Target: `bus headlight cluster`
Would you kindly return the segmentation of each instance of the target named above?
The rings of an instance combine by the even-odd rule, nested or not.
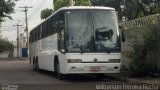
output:
[[[67,63],[81,63],[82,61],[82,59],[67,59]]]
[[[120,63],[120,59],[109,59],[109,63]]]

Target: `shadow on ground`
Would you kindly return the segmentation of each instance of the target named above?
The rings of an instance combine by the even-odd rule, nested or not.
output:
[[[86,75],[80,74],[73,74],[75,75],[70,74],[68,75],[66,75],[66,77],[64,81],[71,82],[71,83],[75,83],[90,82],[106,82],[104,81],[110,82],[117,81],[117,82],[120,80],[115,80],[108,78],[107,79],[107,75],[105,78],[101,79],[96,78],[96,76],[95,75],[85,74]],[[48,71],[44,70],[40,70],[39,73],[44,75],[48,75],[46,76],[56,78],[58,79],[58,78],[55,72]]]

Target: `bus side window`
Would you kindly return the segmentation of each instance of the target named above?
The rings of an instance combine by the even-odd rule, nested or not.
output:
[[[38,30],[38,35],[37,33],[38,37],[38,41],[40,38],[40,30],[41,32],[40,27],[39,25]]]
[[[34,33],[34,43],[36,41],[37,37],[37,28]]]
[[[60,14],[59,12],[58,19],[56,24],[58,35],[58,50],[64,53],[65,52],[64,43],[64,14],[62,11]]]
[[[40,26],[40,40],[42,37],[42,26]]]
[[[54,34],[53,33],[53,24],[52,26],[53,22],[53,19],[49,19],[51,20],[47,21],[47,26],[48,24],[47,28],[48,26],[48,35]]]
[[[62,30],[58,33],[58,50],[62,52],[64,52],[64,29]]]
[[[33,32],[33,39],[32,39],[34,43],[35,39],[35,29]]]
[[[47,33],[46,27],[46,23],[43,23],[42,26],[42,38],[46,37],[46,31]]]
[[[54,35],[57,31],[57,27],[56,23],[57,21],[57,17],[53,16],[53,28],[52,32]]]
[[[33,40],[32,36],[33,38],[32,32],[33,31],[30,32],[29,43],[32,43],[32,38]]]

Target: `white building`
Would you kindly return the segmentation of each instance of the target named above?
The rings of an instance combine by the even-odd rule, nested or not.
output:
[[[27,39],[25,33],[21,33],[20,36],[20,41],[19,43],[20,45],[19,44],[20,48],[25,48],[26,47]]]

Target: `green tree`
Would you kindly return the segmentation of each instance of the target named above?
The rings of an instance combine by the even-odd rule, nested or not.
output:
[[[11,19],[11,15],[10,17],[9,15],[14,12],[14,8],[15,4],[14,2],[11,2],[11,0],[0,0],[0,24],[1,26],[1,21],[2,23],[4,17],[7,17]],[[1,28],[1,27],[0,26],[0,28]],[[0,31],[0,33],[1,33],[1,32]],[[1,37],[0,36],[0,38],[1,38]]]
[[[91,0],[92,5],[97,6],[105,6],[114,7],[118,12],[119,18],[120,20],[122,16],[126,16],[124,17],[128,18],[128,20],[132,20],[139,17],[140,16],[146,16],[154,14],[160,13],[160,0]],[[123,5],[123,10],[122,8]]]
[[[54,3],[54,9],[55,11],[62,7],[69,6],[69,0],[56,0]]]
[[[0,39],[0,52],[7,51],[13,51],[14,49],[14,45],[11,43],[6,39]]]
[[[4,17],[12,18],[9,16],[9,15],[14,12],[14,9],[15,3],[10,0],[0,0],[0,22],[2,22]]]
[[[47,9],[42,10],[41,13],[41,19],[45,19],[50,16],[53,12],[53,10],[51,9],[45,8]]]
[[[53,0],[54,6],[53,4],[54,8],[54,11],[51,9],[45,9],[41,11],[41,19],[46,19],[48,17],[55,11],[62,7],[67,6],[69,6],[69,1],[67,0]]]
[[[69,0],[55,0],[54,3],[54,9],[55,11],[62,7],[69,6]],[[91,4],[90,0],[74,0],[75,2],[75,6],[91,6]]]
[[[9,14],[13,13],[14,9],[12,8],[16,5],[12,2],[10,1],[12,0],[0,0],[0,25],[1,23],[2,22],[4,17],[12,18],[9,16]],[[1,35],[0,37],[1,39]],[[1,27],[0,26],[0,28],[1,28]]]
[[[55,11],[62,7],[69,6],[69,0],[53,0],[53,5],[54,3],[53,7],[54,5],[54,11]],[[74,0],[75,2],[75,6],[91,6],[91,4],[90,0]],[[50,13],[54,12],[50,9],[44,9],[46,10],[42,10],[41,13],[41,19],[45,19],[50,15],[52,14]]]
[[[138,15],[138,17],[143,17],[144,15],[143,11],[140,11]]]
[[[91,6],[91,4],[90,0],[75,0],[75,6]]]
[[[137,28],[128,30],[128,32],[133,32],[131,33],[130,34],[132,38],[130,38],[131,44],[132,42],[131,47],[132,47],[134,51],[130,51],[133,53],[127,52],[131,54],[127,56],[130,57],[132,59],[130,63],[130,70],[132,70],[133,71],[135,75],[142,75],[142,76],[151,74],[158,73],[157,70],[158,72],[157,65],[157,58],[156,58],[158,54],[157,50],[159,46],[159,42],[160,34],[159,32],[160,28],[159,23],[157,24],[149,24],[146,26],[140,27],[142,28]],[[135,38],[135,34],[137,35]],[[131,35],[132,34],[134,35]]]

